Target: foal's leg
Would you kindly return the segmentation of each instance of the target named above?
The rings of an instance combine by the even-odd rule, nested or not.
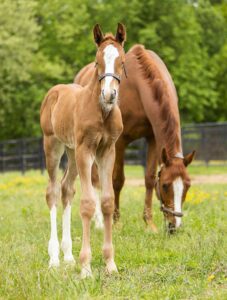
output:
[[[112,182],[112,176],[115,158],[115,145],[112,145],[111,147],[105,150],[105,152],[97,156],[97,161],[99,169],[99,174],[101,185],[101,192],[102,190],[101,199],[101,206],[104,218],[104,239],[103,252],[104,258],[106,262],[106,269],[108,273],[117,272],[117,268],[114,259],[114,251],[112,241],[112,220],[114,209],[114,194]]]
[[[91,218],[93,217],[95,210],[95,191],[92,184],[91,177],[91,173],[92,165],[94,161],[94,156],[87,147],[79,146],[76,151],[76,162],[80,178],[82,193],[81,197],[80,210],[82,221],[83,230],[82,247],[80,254],[80,262],[82,267],[81,272],[81,277],[84,278],[92,275],[91,266],[90,267],[91,259],[90,234],[90,228]]]
[[[61,157],[64,151],[64,146],[57,139],[52,136],[44,136],[44,148],[46,159],[46,165],[49,176],[49,182],[46,193],[46,199],[48,206],[50,210],[51,232],[50,238],[48,246],[48,251],[50,258],[49,265],[50,267],[59,265],[59,245],[57,233],[57,225],[56,221],[57,213],[56,205],[57,207],[57,202],[60,197],[60,183],[57,182],[57,173]]]
[[[145,198],[145,202],[143,218],[146,223],[151,229],[153,232],[157,232],[157,229],[152,219],[152,197],[153,191],[155,184],[155,179],[157,168],[157,158],[155,144],[154,140],[149,140],[148,142],[147,157],[146,165],[145,178],[146,194]]]
[[[96,189],[96,196],[95,200],[96,204],[95,214],[94,215],[95,227],[98,229],[103,229],[103,217],[101,209],[100,201],[99,196],[99,188],[100,188],[98,172],[97,165],[94,163],[92,167],[92,183],[93,185]]]
[[[75,151],[68,148],[66,148],[66,150],[68,158],[68,166],[66,171],[62,180],[62,201],[64,210],[63,214],[62,223],[62,238],[61,247],[64,254],[64,261],[69,263],[73,263],[75,262],[74,258],[72,254],[72,250],[71,227],[71,203],[73,199],[75,192],[74,185],[77,174],[77,171],[75,159]]]
[[[116,145],[116,157],[114,166],[113,177],[113,185],[115,197],[115,206],[113,218],[115,223],[116,222],[118,221],[120,217],[120,209],[119,205],[120,195],[121,190],[124,184],[125,179],[124,172],[124,162],[125,146],[125,142],[123,141],[123,137],[120,137],[117,142]]]

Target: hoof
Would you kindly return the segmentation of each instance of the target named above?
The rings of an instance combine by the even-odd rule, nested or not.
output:
[[[58,258],[51,258],[49,262],[49,270],[51,268],[55,268],[60,266],[60,262]]]
[[[154,233],[158,233],[158,230],[155,224],[150,220],[144,219],[145,222],[147,226],[147,229],[153,232]]]
[[[153,223],[149,224],[148,223],[148,228],[154,233],[158,233],[158,230],[155,224]]]
[[[106,268],[106,272],[109,274],[118,273],[118,270],[116,265],[114,261],[111,261],[107,263]]]
[[[92,273],[91,268],[90,266],[85,266],[87,267],[82,267],[81,273],[80,275],[81,279],[90,278],[92,277]]]

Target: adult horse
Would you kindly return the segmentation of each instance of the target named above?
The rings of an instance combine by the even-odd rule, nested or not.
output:
[[[72,251],[72,244],[70,228],[71,216],[71,204],[74,194],[74,183],[78,172],[80,178],[82,193],[81,197],[80,212],[82,220],[83,230],[82,248],[80,254],[81,269],[81,278],[91,275],[90,221],[94,213],[96,204],[96,196],[91,180],[91,169],[95,160],[98,166],[102,192],[101,197],[101,207],[104,218],[104,237],[103,254],[106,261],[106,268],[109,274],[117,270],[114,260],[114,254],[112,242],[112,219],[114,208],[114,194],[112,182],[112,176],[115,158],[115,143],[123,128],[121,114],[117,104],[120,79],[125,58],[123,47],[126,36],[125,28],[122,24],[118,24],[117,32],[115,37],[111,34],[103,35],[99,25],[94,26],[94,39],[98,47],[96,55],[96,68],[93,68],[88,84],[84,87],[75,84],[61,85],[55,86],[49,90],[41,106],[41,125],[44,136],[44,147],[49,180],[46,196],[47,203],[50,209],[51,233],[48,249],[50,260],[50,266],[59,266],[59,246],[56,222],[56,209],[57,201],[60,196],[60,188],[62,193],[62,201],[64,209],[63,218],[63,231],[61,247],[64,253],[64,261],[69,262],[74,262]],[[61,157],[65,149],[68,157],[68,166],[60,185],[57,180],[57,173]]]
[[[184,157],[182,150],[180,120],[178,106],[178,99],[174,84],[168,71],[162,60],[152,51],[146,49],[141,45],[135,45],[126,53],[125,68],[126,72],[122,79],[119,93],[120,105],[124,127],[123,132],[116,144],[116,157],[113,176],[113,183],[115,195],[115,206],[114,219],[118,221],[119,215],[119,202],[120,192],[124,183],[124,155],[126,146],[131,142],[144,136],[148,142],[145,178],[146,193],[143,218],[153,231],[157,230],[152,218],[152,196],[154,187],[156,186],[157,195],[161,203],[161,208],[172,230],[180,226],[182,214],[182,205],[188,189],[190,185],[190,179],[187,173],[186,168],[191,162],[194,156],[195,151]],[[83,68],[75,78],[74,82],[84,85],[88,82],[94,67],[93,62]],[[158,163],[162,169],[157,178],[156,176]]]

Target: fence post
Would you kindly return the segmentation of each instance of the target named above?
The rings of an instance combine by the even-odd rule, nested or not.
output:
[[[21,171],[24,176],[25,170],[26,172],[26,168],[25,164],[26,164],[24,156],[25,151],[23,150],[25,150],[24,147],[25,149],[24,139],[22,139],[20,144],[20,148],[21,162]]]

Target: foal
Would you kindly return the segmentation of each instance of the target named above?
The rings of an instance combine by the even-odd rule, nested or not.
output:
[[[95,211],[96,197],[91,178],[91,171],[94,160],[98,164],[101,187],[101,207],[104,219],[104,238],[103,253],[106,263],[106,270],[110,273],[117,270],[114,260],[114,252],[112,242],[112,217],[114,209],[114,195],[112,183],[112,176],[115,157],[115,143],[123,129],[121,114],[118,105],[118,93],[120,80],[125,57],[123,47],[126,36],[125,26],[118,24],[117,32],[115,37],[111,34],[103,35],[98,23],[93,29],[94,39],[98,47],[96,55],[96,64],[89,82],[85,87],[73,84],[55,86],[49,90],[41,106],[41,125],[44,136],[44,148],[46,159],[46,164],[49,176],[49,184],[47,188],[46,199],[50,210],[51,232],[48,249],[50,259],[49,266],[59,266],[59,246],[56,221],[56,209],[57,201],[61,194],[64,209],[63,218],[63,230],[61,247],[63,251],[65,262],[74,262],[72,251],[72,244],[70,228],[71,214],[71,204],[74,194],[74,183],[78,172],[80,178],[82,193],[80,207],[80,213],[82,220],[83,231],[82,246],[80,254],[80,260],[82,268],[81,273],[82,278],[92,275],[90,264],[91,260],[90,235],[90,221]],[[68,157],[68,166],[61,183],[57,183],[57,173],[60,160],[65,149]]]

